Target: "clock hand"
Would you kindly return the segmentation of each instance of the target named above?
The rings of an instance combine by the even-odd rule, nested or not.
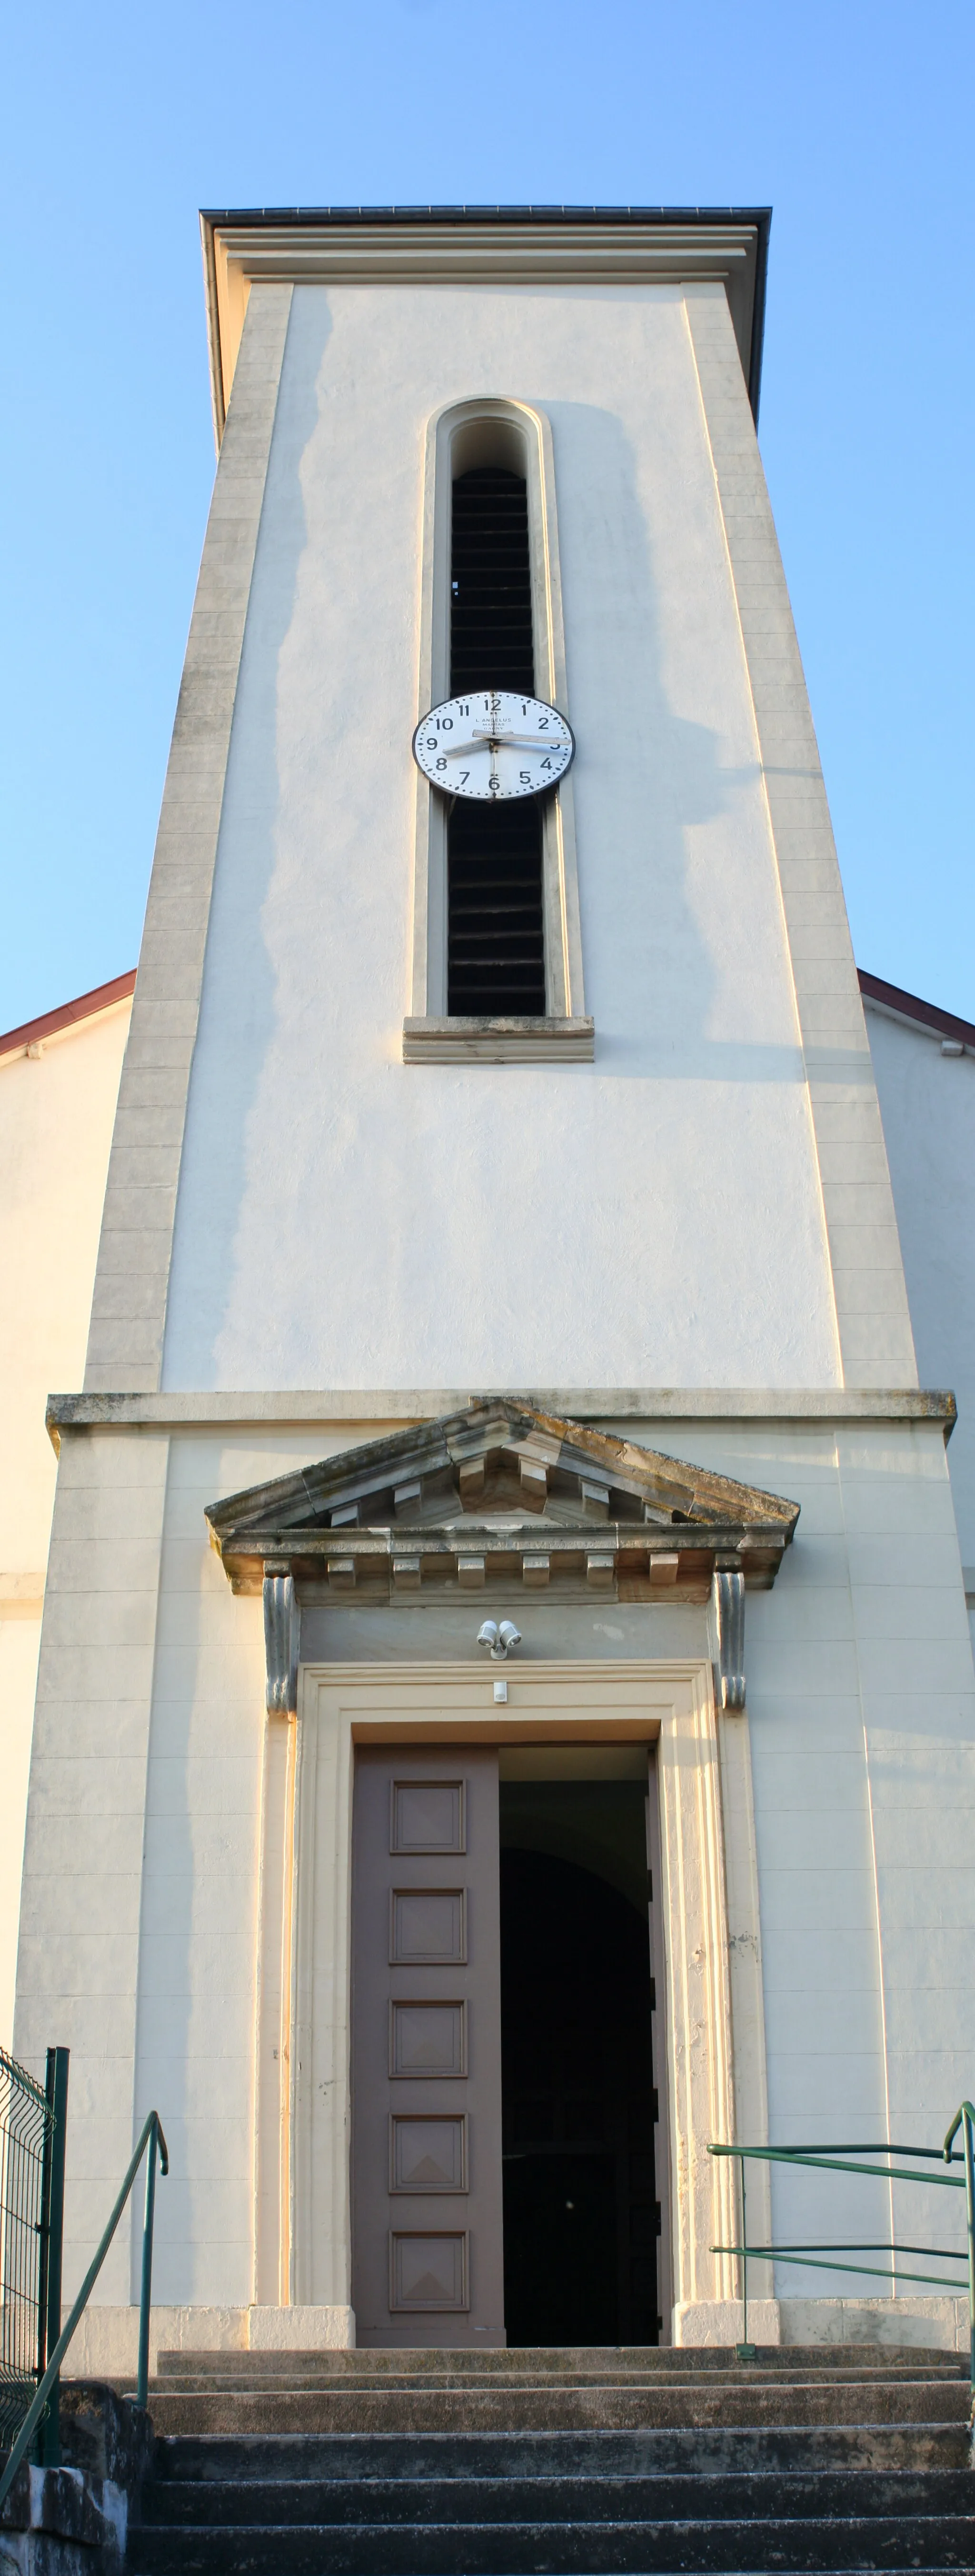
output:
[[[489,733],[485,731],[476,731],[474,741],[486,741],[497,747],[502,747],[506,744],[533,748],[546,749],[555,746],[561,749],[568,748],[560,737],[504,731]]]
[[[441,737],[439,748],[442,754],[451,759],[459,758],[485,747],[494,750],[509,745],[513,747],[521,746],[543,750],[553,748],[564,750],[569,747],[557,736],[534,735],[509,733],[497,734],[481,728],[469,740],[456,742]]]
[[[543,750],[554,747],[560,750],[569,748],[558,737],[515,735],[509,734],[495,735],[482,730],[467,742],[455,742],[441,738],[438,748],[442,754],[451,759],[462,757],[485,747],[494,751],[507,745],[513,747],[524,746]]]

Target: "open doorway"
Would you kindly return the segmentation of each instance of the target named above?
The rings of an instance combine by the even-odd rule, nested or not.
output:
[[[501,1995],[505,2316],[508,2345],[656,2344],[661,2331],[658,2280],[659,2207],[654,2166],[655,2119],[647,1834],[647,1761],[645,1747],[565,1748],[503,1750],[500,1763]]]

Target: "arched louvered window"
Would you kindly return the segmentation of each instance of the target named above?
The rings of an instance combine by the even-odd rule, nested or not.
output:
[[[448,1016],[544,1016],[546,1007],[542,869],[542,812],[535,799],[492,805],[455,800],[448,822]],[[527,478],[501,466],[479,466],[457,476],[452,487],[451,604],[451,696],[487,687],[536,694]]]
[[[571,772],[550,797],[493,804],[443,798],[418,771],[411,1014],[404,1023],[404,1060],[592,1058],[592,1023],[584,1015]],[[486,398],[452,406],[430,422],[426,463],[419,713],[468,688],[516,689],[546,699],[568,714],[551,436],[545,416],[519,403]]]

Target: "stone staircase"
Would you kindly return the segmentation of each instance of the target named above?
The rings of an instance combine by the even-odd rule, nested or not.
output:
[[[157,2439],[139,2526],[130,2530],[127,2569],[137,2576],[446,2576],[601,2576],[601,2571],[661,2576],[719,2571],[975,2570],[975,2474],[970,2464],[968,2379],[957,2359],[938,2351],[766,2348],[745,2366],[730,2351],[633,2349],[161,2355],[149,2402]]]

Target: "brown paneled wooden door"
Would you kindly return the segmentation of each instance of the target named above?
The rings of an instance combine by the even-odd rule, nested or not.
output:
[[[503,2345],[498,1749],[368,1746],[356,1752],[353,1826],[352,2132],[353,2289],[357,2342],[362,2346]]]

